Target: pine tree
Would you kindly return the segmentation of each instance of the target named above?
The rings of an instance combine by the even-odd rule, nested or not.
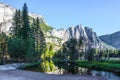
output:
[[[35,54],[36,52],[36,36],[35,38],[36,34],[36,31],[35,33],[36,27],[35,29],[36,25],[36,21],[37,20],[33,19],[32,27],[31,28],[31,33],[33,34],[31,34],[33,41],[34,45],[33,43],[34,49]]]
[[[12,37],[20,37],[21,32],[20,34],[21,30],[22,21],[21,18],[21,11],[20,10],[16,10],[15,14],[13,18],[13,24],[12,22],[13,26],[12,28],[11,26],[11,33]]]
[[[5,64],[5,53],[7,53],[7,38],[8,38],[5,33],[2,32],[0,35],[0,49],[1,59],[1,63],[4,64]]]
[[[40,36],[39,34],[40,44],[40,55],[39,56],[41,56],[41,54],[45,52],[46,48],[46,41],[44,35],[44,34],[40,27],[38,28],[40,28],[39,30]],[[37,17],[37,22],[39,20]]]
[[[54,55],[53,46],[53,45],[51,44],[49,48],[49,57],[51,60]]]
[[[22,27],[22,35],[23,39],[26,39],[30,37],[30,28],[29,21],[28,10],[27,5],[28,4],[24,3],[22,14],[22,22],[23,20]]]
[[[20,10],[18,10],[18,29],[17,27],[18,31],[17,36],[20,37],[21,37],[21,33],[22,23],[22,15]]]
[[[40,35],[39,31],[41,30],[39,25],[40,23],[39,24],[39,19],[37,17],[36,22],[36,31],[35,29],[36,37],[36,45],[37,43],[36,48],[38,53],[39,51],[39,40],[38,42],[39,38],[39,34]]]
[[[40,26],[39,18],[37,17],[37,19],[36,19],[36,36],[37,36],[37,40],[36,41],[37,41],[37,48],[41,50],[39,50],[39,57],[41,57],[42,53],[44,53],[46,49],[46,42],[45,41],[44,33],[42,31]],[[38,44],[39,44],[40,41],[40,48]],[[39,41],[38,41],[39,40]],[[39,48],[38,47],[39,47]]]
[[[71,38],[70,40],[66,42],[67,46],[69,50],[69,52],[68,50],[69,54],[70,60],[73,60],[78,58],[78,52],[76,48],[77,44],[77,39],[75,38]]]
[[[12,35],[12,37],[8,42],[8,50],[9,54],[12,58],[16,58],[19,59],[17,58],[24,60],[28,60],[26,61],[31,60],[32,60],[34,56],[33,57],[34,53],[34,45],[33,47],[34,43],[34,40],[32,38],[31,33],[30,35],[31,29],[29,24],[29,20],[27,6],[28,5],[24,4],[22,12],[22,15],[20,10],[16,10],[16,11],[13,21],[13,25],[15,26],[13,26],[11,31]]]
[[[40,25],[40,21],[38,17],[35,21],[35,19],[33,19],[32,28],[32,30],[31,30],[34,41],[35,45],[34,43],[34,47],[38,57],[39,59],[41,57],[42,53],[45,53],[46,48],[46,44],[44,34],[41,29]]]
[[[16,10],[15,14],[13,20],[14,18],[13,22],[14,20],[13,24],[14,26],[12,28],[12,33],[14,37],[17,36],[17,32],[18,22],[18,11]]]

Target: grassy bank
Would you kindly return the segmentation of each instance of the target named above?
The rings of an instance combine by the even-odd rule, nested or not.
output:
[[[75,61],[74,61],[76,65],[80,66],[81,67],[92,69],[102,70],[115,72],[120,73],[120,61],[114,61],[116,60],[112,61],[114,60],[101,62],[91,61],[93,62],[83,61],[77,60]]]

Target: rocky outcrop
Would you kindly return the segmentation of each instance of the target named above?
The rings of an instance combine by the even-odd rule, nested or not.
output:
[[[118,49],[120,49],[120,31],[116,32],[112,34],[104,35],[100,36],[100,39],[104,42]]]
[[[71,38],[73,37],[77,39],[83,38],[81,39],[83,40],[85,45],[89,47],[94,48],[102,49],[111,48],[111,47],[106,46],[105,43],[103,43],[92,29],[92,28],[85,27],[82,25],[76,25],[78,26],[73,26],[67,29],[60,29],[58,30],[54,29],[48,32],[47,31],[47,36],[50,36],[46,38],[47,42],[50,42],[56,44],[60,44],[58,45],[62,44],[67,41]],[[61,42],[60,40],[61,38]]]
[[[12,25],[13,15],[14,17],[15,11],[16,9],[6,4],[2,3],[0,3],[0,31],[2,31],[6,33],[10,32],[9,31],[9,29]],[[29,13],[29,16],[33,18],[37,18],[37,17],[43,22],[47,24],[44,19],[42,15],[38,15],[33,13]]]

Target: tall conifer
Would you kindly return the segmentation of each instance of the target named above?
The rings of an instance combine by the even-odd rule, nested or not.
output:
[[[30,28],[29,21],[28,10],[27,5],[28,4],[24,3],[22,14],[22,22],[23,20],[22,27],[22,35],[23,39],[26,39],[30,37]]]

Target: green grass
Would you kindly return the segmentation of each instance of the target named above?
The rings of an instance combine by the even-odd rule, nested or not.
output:
[[[120,65],[120,60],[111,60],[107,61],[104,62],[108,63],[119,63]]]
[[[90,62],[86,61],[81,61],[78,60],[74,61],[78,66],[87,68],[92,69],[106,70],[110,71],[115,70],[120,70],[120,61],[110,61],[98,62],[94,61]]]

